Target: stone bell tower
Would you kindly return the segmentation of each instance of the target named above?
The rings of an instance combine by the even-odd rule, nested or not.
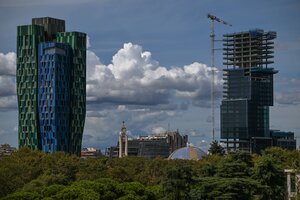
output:
[[[125,123],[123,120],[121,131],[119,135],[119,158],[121,158],[127,156],[128,156],[128,137],[126,131]]]

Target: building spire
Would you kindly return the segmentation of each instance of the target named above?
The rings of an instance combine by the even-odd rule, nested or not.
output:
[[[123,121],[122,124],[121,132],[126,134],[126,130],[125,121]]]
[[[127,132],[124,120],[122,123],[121,131],[119,137],[119,157],[121,158],[125,156],[128,156],[128,139]]]

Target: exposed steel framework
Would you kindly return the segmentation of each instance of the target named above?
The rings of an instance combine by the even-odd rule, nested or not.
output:
[[[244,68],[263,67],[267,68],[269,63],[270,64],[274,63],[272,59],[274,58],[273,53],[274,45],[274,41],[273,41],[276,37],[276,32],[271,31],[265,32],[260,29],[256,29],[245,32],[236,33],[230,34],[225,34],[223,39],[224,53],[223,52],[224,58],[224,64],[227,68],[231,67],[236,68]]]

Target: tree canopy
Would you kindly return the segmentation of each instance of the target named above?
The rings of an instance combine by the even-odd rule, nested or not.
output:
[[[260,155],[252,155],[248,153],[238,151],[223,155],[218,153],[209,155],[198,161],[180,160],[167,160],[158,157],[152,160],[139,157],[130,157],[109,159],[103,157],[96,159],[84,159],[59,152],[52,154],[45,154],[39,151],[33,151],[23,148],[9,156],[2,158],[0,164],[0,199],[92,199],[111,200],[115,199],[138,200],[145,200],[212,199],[285,199],[285,176],[283,170],[287,168],[300,169],[300,151],[288,151],[278,148],[268,149]]]

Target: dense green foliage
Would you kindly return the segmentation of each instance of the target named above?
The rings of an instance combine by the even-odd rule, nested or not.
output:
[[[210,154],[223,156],[224,154],[225,156],[225,149],[217,142],[219,141],[214,140],[216,141],[213,141],[210,145],[210,147],[208,151]]]
[[[111,159],[103,158],[86,160],[60,152],[52,154],[48,154],[23,148],[9,156],[0,159],[0,199],[42,199],[46,200],[57,199],[90,199],[111,200],[115,199],[122,200],[153,200],[158,199],[162,200],[197,199],[254,199],[269,200],[284,199],[285,193],[285,178],[283,169],[290,168],[300,170],[300,151],[291,152],[278,148],[267,149],[262,155],[253,155],[243,152],[235,152],[222,156],[217,153],[206,157],[199,161],[169,160],[158,158],[151,160],[139,157],[132,157]]]

